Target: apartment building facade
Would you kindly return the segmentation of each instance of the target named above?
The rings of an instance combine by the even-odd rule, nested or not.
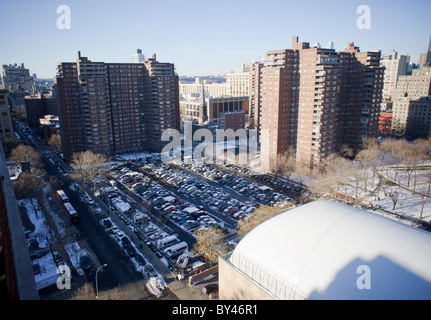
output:
[[[259,99],[253,102],[255,114],[258,118],[255,122],[261,145],[261,160],[264,168],[270,168],[276,165],[277,155],[286,152],[290,146],[296,145],[297,131],[298,111],[297,106],[299,102],[300,79],[299,74],[299,52],[292,50],[275,50],[267,52],[263,64],[257,67],[258,72],[254,81],[258,83],[259,93],[253,97]]]
[[[393,112],[381,112],[380,115],[379,132],[382,134],[390,134],[392,131],[392,126]]]
[[[422,97],[431,95],[431,66],[427,66],[419,69],[414,69],[411,75],[400,76],[397,84],[394,96],[394,100],[401,99],[407,97],[414,99]]]
[[[390,100],[394,94],[399,76],[406,75],[408,70],[408,65],[410,61],[410,57],[407,55],[401,55],[393,50],[385,55],[382,55],[382,59],[380,61],[380,66],[385,67],[384,76],[384,81],[382,95],[382,100]]]
[[[23,63],[20,65],[15,64],[3,65],[2,70],[2,89],[8,90],[10,92],[25,92],[32,93],[35,85],[33,76],[30,76],[30,71],[25,67]]]
[[[173,64],[157,62],[155,56],[140,63],[115,63],[93,62],[78,53],[77,63],[64,62],[59,64],[56,82],[57,86],[57,96],[60,108],[60,121],[64,155],[68,160],[76,152],[90,150],[96,153],[102,153],[109,157],[118,154],[148,150],[160,151],[164,144],[161,140],[161,133],[166,129],[170,128],[179,129],[178,77],[175,73]]]
[[[260,101],[261,97],[260,88],[260,81],[261,77],[260,73],[264,63],[253,61],[249,64],[249,98],[250,102],[249,107],[249,128],[251,128],[259,131],[260,125]]]
[[[234,112],[225,112],[221,113],[220,118],[220,124],[221,128],[227,130],[227,129],[231,129],[235,132],[240,129],[245,129],[245,125],[246,113],[245,111],[236,111]]]
[[[382,101],[382,95],[384,79],[384,74],[385,68],[380,65],[381,53],[380,51],[368,51],[360,52],[358,47],[354,47],[353,43],[349,43],[344,51],[351,52],[356,60],[360,63],[358,72],[362,72],[364,77],[352,77],[349,85],[360,89],[358,98],[362,107],[361,106],[360,136],[377,136],[378,133],[380,109]],[[349,146],[355,149],[354,145]]]
[[[379,66],[380,51],[361,52],[350,42],[343,52],[337,52],[333,49],[310,47],[308,43],[298,42],[298,37],[293,37],[292,49],[267,51],[264,62],[250,64],[250,116],[260,136],[262,165],[266,170],[276,166],[277,156],[294,148],[297,162],[303,165],[313,167],[319,165],[323,159],[345,144],[356,150],[360,146],[361,136],[368,135],[376,136],[378,132],[379,112],[383,82],[383,68]]]
[[[194,83],[190,83],[182,81],[180,81],[179,86],[180,95],[186,97],[192,96],[196,96],[196,93],[202,94],[199,96],[212,97],[222,97],[227,96],[227,87],[226,82],[214,82],[209,80],[205,80],[197,76]]]
[[[232,97],[235,96],[249,96],[249,72],[250,68],[249,65],[243,64],[240,72],[232,72],[226,73],[226,77],[227,95]]]
[[[409,138],[413,139],[421,137],[425,137],[429,135],[431,131],[431,96],[423,96],[425,97],[413,98],[406,97],[394,101],[393,106],[392,132],[405,135]]]
[[[9,93],[8,90],[0,89],[0,139],[9,138],[15,137],[14,136],[12,121],[10,110],[8,97]]]

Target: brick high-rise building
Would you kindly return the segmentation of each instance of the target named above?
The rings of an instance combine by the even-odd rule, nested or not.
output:
[[[161,134],[165,129],[172,128],[179,130],[179,115],[178,78],[174,71],[174,65],[169,63],[161,63],[155,60],[155,56],[140,63],[115,63],[93,62],[79,53],[76,63],[63,62],[58,65],[57,86],[57,97],[60,108],[60,117],[63,151],[66,158],[70,159],[73,153],[88,150],[110,156],[117,154],[147,150],[160,151],[164,144],[161,140]]]
[[[179,79],[175,72],[174,64],[170,63],[161,63],[156,60],[155,54],[150,58],[145,60],[144,64],[148,73],[145,84],[148,93],[152,95],[148,97],[145,107],[145,112],[144,116],[146,127],[146,141],[142,142],[151,150],[160,151],[166,143],[161,141],[161,137],[163,130],[172,129],[180,130],[179,85]]]
[[[297,153],[296,155],[297,161],[308,166],[318,165],[322,158],[336,151],[337,143],[338,123],[340,99],[340,89],[341,71],[338,54],[333,49],[329,49],[314,47],[308,47],[308,43],[298,43],[295,37],[292,46],[299,49],[300,55],[299,67],[300,77],[300,85],[299,90],[300,94],[298,104],[298,130],[296,146]]]
[[[308,43],[298,43],[298,37],[293,37],[292,49],[274,50],[267,53],[263,62],[250,63],[250,116],[260,135],[262,165],[269,170],[276,165],[277,156],[292,149],[296,150],[296,161],[311,167],[319,165],[322,159],[345,145],[357,150],[361,142],[361,136],[367,135],[376,136],[378,132],[379,114],[384,68],[379,66],[380,51],[361,52],[350,42],[343,52],[337,52],[333,49],[310,47]]]
[[[338,146],[346,145],[354,149],[358,148],[361,142],[361,137],[366,136],[377,136],[379,127],[379,117],[382,95],[384,76],[384,67],[380,65],[381,51],[367,51],[361,52],[353,43],[349,43],[343,52],[338,52],[341,58],[340,62],[342,69],[342,78],[340,90],[341,102],[341,106],[338,143]],[[346,122],[343,123],[342,117]]]
[[[260,71],[263,66],[261,62],[252,61],[249,66],[249,96],[250,100],[249,113],[249,128],[258,130],[260,126],[260,108],[259,110],[260,105],[259,100],[260,102]]]

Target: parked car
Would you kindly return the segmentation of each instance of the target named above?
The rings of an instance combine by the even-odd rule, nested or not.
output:
[[[136,254],[134,258],[135,258],[135,259],[138,263],[139,265],[144,266],[147,264],[146,260],[143,258],[141,254]]]
[[[106,229],[108,229],[112,227],[113,226],[112,222],[108,217],[107,219],[103,219],[102,222],[102,223]]]
[[[137,253],[137,252],[134,246],[132,245],[126,245],[124,246],[126,251],[130,257],[134,257]]]
[[[96,204],[94,203],[90,205],[90,209],[92,212],[93,213],[102,213],[102,212],[101,208]]]
[[[121,239],[122,244],[124,247],[128,245],[131,245],[131,241],[130,240],[127,236],[123,236]]]
[[[84,255],[82,256],[81,256],[79,261],[80,265],[84,270],[90,270],[93,264],[91,260],[88,256]]]
[[[157,275],[157,273],[151,264],[147,264],[145,267],[145,270],[148,275],[148,276],[152,277],[156,277]]]

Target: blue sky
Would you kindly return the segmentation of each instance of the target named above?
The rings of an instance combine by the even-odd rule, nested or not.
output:
[[[410,53],[412,62],[417,62],[420,53],[426,50],[431,32],[431,0],[390,1],[386,0],[329,0],[325,1],[309,0],[267,0],[263,1],[247,0],[219,0],[215,1],[201,0],[124,0],[120,1],[98,0],[89,1],[77,0],[20,0],[10,1],[0,0],[0,27],[1,31],[0,64],[22,63],[40,78],[55,77],[57,63],[64,61],[75,61],[78,50],[92,61],[119,62],[131,62],[131,56],[139,47],[148,58],[155,52],[159,61],[175,63],[178,75],[197,75],[224,74],[230,71],[240,71],[241,64],[262,59],[268,50],[290,48],[292,36],[299,36],[300,40],[312,44],[318,42],[323,46],[333,40],[336,50],[342,50],[351,40],[362,50],[380,50],[384,53],[394,49],[400,53]],[[61,5],[69,5],[71,12],[71,30],[61,30],[57,28],[57,8]],[[368,5],[371,11],[371,29],[357,29],[356,21],[360,15],[355,12],[360,5]]]

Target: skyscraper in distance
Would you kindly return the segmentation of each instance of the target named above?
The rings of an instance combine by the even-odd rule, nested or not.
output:
[[[133,55],[132,56],[132,62],[135,63],[143,63],[145,60],[145,55],[143,54],[141,49],[137,49],[136,53]]]
[[[427,51],[420,53],[419,58],[418,64],[420,65],[424,65],[431,64],[431,35],[430,33],[430,37],[428,45]]]

